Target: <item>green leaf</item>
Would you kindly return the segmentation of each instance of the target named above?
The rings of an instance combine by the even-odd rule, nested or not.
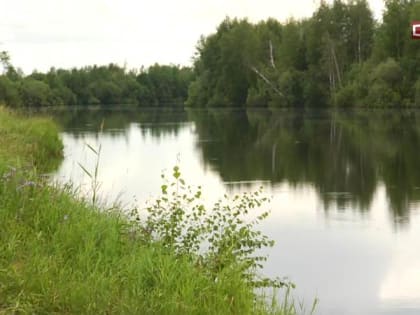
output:
[[[80,163],[78,162],[79,167],[91,178],[93,178],[92,174]]]
[[[87,143],[86,144],[86,145],[91,151],[97,155],[98,155],[97,149],[96,151],[92,146]]]

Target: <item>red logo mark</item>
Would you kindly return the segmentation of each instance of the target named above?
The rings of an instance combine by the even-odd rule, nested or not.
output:
[[[412,39],[420,39],[420,21],[413,21],[412,24]]]

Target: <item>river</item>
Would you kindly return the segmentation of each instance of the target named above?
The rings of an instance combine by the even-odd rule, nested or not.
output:
[[[207,111],[143,110],[95,110],[72,109],[51,112],[61,126],[65,150],[65,159],[54,177],[63,182],[71,182],[82,191],[89,191],[92,181],[82,169],[93,170],[98,161],[99,196],[108,204],[116,201],[125,206],[140,205],[160,192],[161,173],[170,173],[174,165],[179,165],[184,179],[190,184],[203,186],[203,193],[213,199],[223,195],[255,190],[262,185],[266,194],[272,196],[271,214],[261,226],[262,231],[276,241],[275,246],[268,251],[269,258],[262,272],[269,276],[286,276],[297,285],[293,293],[296,299],[310,305],[315,297],[320,300],[315,314],[388,314],[397,315],[420,314],[420,112],[413,110],[361,110],[357,111],[301,110],[211,110]],[[88,148],[87,144],[101,151],[99,158]]]

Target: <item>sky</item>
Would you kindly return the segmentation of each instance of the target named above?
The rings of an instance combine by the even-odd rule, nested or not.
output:
[[[1,0],[0,13],[0,51],[5,50],[10,53],[13,65],[20,68],[27,74],[33,71],[48,71],[50,67],[63,68],[81,67],[95,64],[100,65],[114,63],[135,69],[157,63],[164,64],[191,65],[196,45],[201,35],[208,35],[215,32],[216,28],[225,17],[247,18],[254,23],[271,17],[283,22],[292,17],[297,19],[311,16],[318,6],[319,0],[142,0]],[[383,0],[368,0],[370,6],[374,13],[375,18],[380,18],[383,8]]]

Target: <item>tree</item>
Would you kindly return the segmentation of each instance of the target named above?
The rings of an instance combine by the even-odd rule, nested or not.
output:
[[[187,102],[190,105],[195,105],[200,101],[202,106],[230,106],[241,107],[245,105],[249,88],[256,84],[256,75],[253,70],[258,63],[257,55],[258,42],[255,28],[247,20],[232,20],[227,17],[219,26],[216,33],[206,38],[202,38],[197,48],[198,54],[195,61],[196,75],[196,80],[190,90],[190,96]]]
[[[49,86],[45,83],[41,81],[30,78],[25,78],[22,82],[20,86],[19,92],[22,100],[22,103],[26,106],[31,106],[35,107],[48,106],[54,105],[52,92]]]
[[[358,62],[359,64],[364,61],[370,56],[373,44],[374,22],[371,10],[370,10],[366,0],[360,0],[352,2],[348,5],[348,9],[350,28],[350,32],[348,50],[348,55],[352,57],[352,62]]]
[[[16,107],[21,105],[21,101],[18,90],[17,84],[9,79],[8,77],[3,75],[4,76],[0,76],[0,104],[4,104],[12,107]]]
[[[2,66],[3,70],[3,74],[6,74],[8,71],[12,66],[10,60],[10,56],[8,52],[6,51],[1,51],[0,54],[0,62]]]
[[[381,61],[389,57],[391,57],[398,61],[402,57],[406,43],[410,40],[409,36],[410,20],[409,21],[410,7],[413,1],[405,0],[385,0],[385,11],[383,17],[383,22],[378,29],[377,36],[375,43],[375,58]]]
[[[390,58],[379,64],[370,75],[370,85],[367,100],[367,106],[394,106],[400,104],[402,98],[400,85],[402,80],[403,74],[400,65],[392,58]]]

